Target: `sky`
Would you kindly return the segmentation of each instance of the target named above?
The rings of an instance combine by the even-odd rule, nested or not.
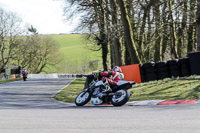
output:
[[[65,16],[63,16],[63,8],[65,4],[64,0],[0,0],[0,8],[4,9],[6,11],[11,11],[17,13],[17,14],[22,20],[27,25],[33,25],[37,30],[39,34],[55,34],[66,33],[68,34],[73,32],[77,24],[77,20],[70,21],[66,21]]]

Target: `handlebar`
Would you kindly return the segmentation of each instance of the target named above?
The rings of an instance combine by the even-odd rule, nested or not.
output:
[[[98,80],[96,79],[101,80],[102,78],[103,77],[108,77],[109,78],[111,76],[102,76],[101,77],[100,72],[92,72],[92,76],[93,75],[95,80]]]

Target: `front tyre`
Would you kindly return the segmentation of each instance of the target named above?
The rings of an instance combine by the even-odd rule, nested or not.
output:
[[[119,90],[116,92],[115,93],[112,98],[111,103],[115,106],[122,106],[123,105],[129,100],[130,96],[130,92],[127,90],[125,90],[121,89],[123,90]]]
[[[88,92],[82,92],[76,97],[75,102],[75,104],[78,106],[82,106],[89,102],[91,98],[91,94]]]

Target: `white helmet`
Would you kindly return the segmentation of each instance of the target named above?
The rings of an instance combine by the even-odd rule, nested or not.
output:
[[[122,73],[122,71],[120,67],[118,66],[116,66],[111,70],[114,71]]]

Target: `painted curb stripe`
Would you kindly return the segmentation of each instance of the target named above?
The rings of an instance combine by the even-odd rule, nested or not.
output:
[[[130,106],[145,106],[145,105],[149,106],[158,105],[156,104],[165,100],[148,100],[146,101],[138,101],[128,102],[127,105]]]
[[[183,104],[197,104],[199,103],[200,105],[200,100],[195,99],[193,100],[153,100],[139,101],[135,101],[129,102],[125,105],[132,106],[148,106],[163,105],[168,105]],[[97,105],[89,104],[84,105],[87,106],[101,106],[103,107],[114,106],[110,104]]]
[[[195,100],[169,100],[163,101],[158,103],[157,105],[168,105],[181,104],[195,104],[197,101],[197,99],[193,99]]]
[[[199,100],[195,103],[200,104],[200,100]]]
[[[97,106],[106,107],[110,107],[114,105],[108,104],[103,104],[99,105],[89,104],[85,104],[87,105],[83,105],[87,107],[88,106]]]

